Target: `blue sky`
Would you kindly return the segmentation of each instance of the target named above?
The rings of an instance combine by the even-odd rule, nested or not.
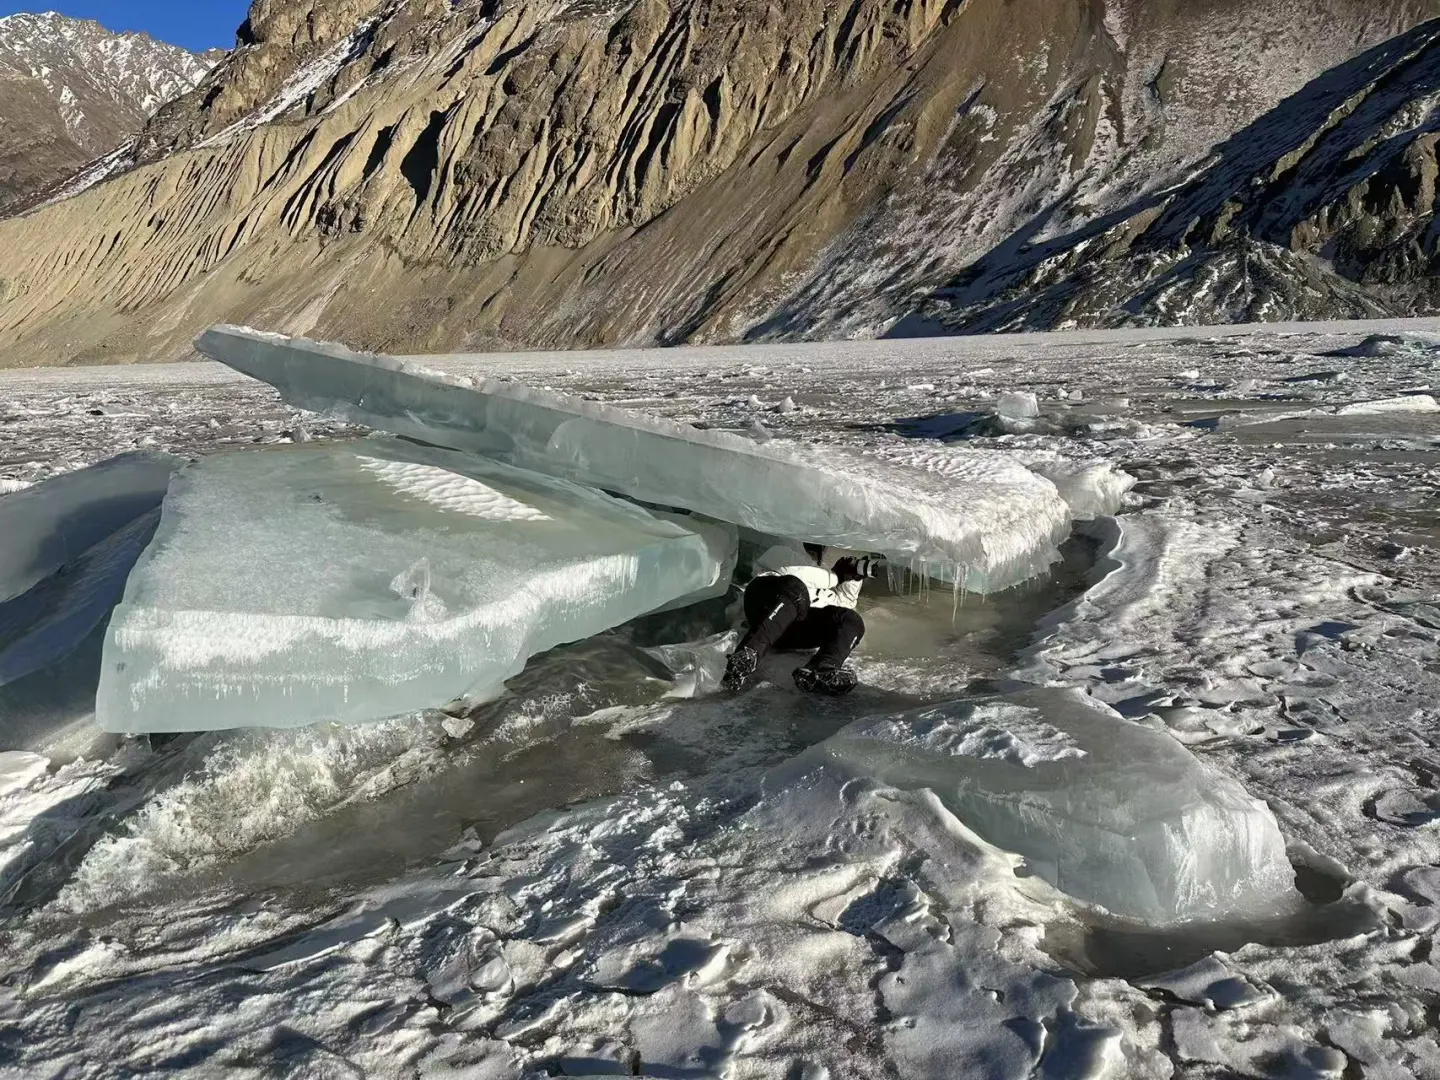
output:
[[[231,48],[234,44],[235,30],[245,20],[250,0],[38,0],[32,3],[17,3],[12,0],[0,0],[0,16],[23,11],[55,10],[72,17],[94,19],[115,31],[147,31],[154,37],[198,51],[213,47]]]

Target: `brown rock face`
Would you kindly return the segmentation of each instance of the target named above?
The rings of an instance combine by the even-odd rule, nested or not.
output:
[[[1177,197],[1219,156],[1235,172],[1276,166],[1265,119],[1324,84],[1328,72],[1440,12],[1440,0],[571,0],[569,3],[368,0],[257,1],[242,35],[243,46],[201,86],[153,118],[141,145],[149,163],[75,198],[0,226],[0,343],[8,363],[54,363],[180,357],[196,331],[218,320],[338,338],[360,346],[402,350],[670,342],[877,333],[914,320],[1003,321],[987,304],[1019,310],[1014,294],[1070,281],[1064,271],[1105,263],[1130,267],[1114,280],[1109,308],[1133,300],[1117,283],[1142,254],[1155,266],[1228,237],[1169,226],[1187,212]],[[1403,206],[1425,201],[1424,149],[1395,175]],[[1244,240],[1271,244],[1261,226],[1245,217]]]
[[[1440,259],[1435,222],[1440,89],[1440,23],[1427,22],[1330,70],[1222,143],[1183,185],[1137,200],[1112,219],[1088,222],[1058,245],[983,257],[921,305],[930,321],[952,331],[1067,325],[1118,325],[1167,321],[1212,322],[1383,316],[1435,311],[1440,300]]]
[[[173,151],[203,141],[277,97],[283,98],[291,81],[312,66],[324,64],[338,42],[342,53],[334,58],[354,76],[359,76],[358,62],[382,8],[397,7],[393,0],[329,0],[325,2],[297,3],[292,0],[255,0],[237,35],[239,47],[221,73],[217,72],[200,93],[171,102],[150,121],[142,138],[139,157],[142,162],[155,160]],[[322,92],[325,87],[304,88],[307,93]],[[416,7],[425,8],[424,0],[417,0]],[[357,55],[348,55],[353,44]]]
[[[0,117],[4,118],[0,133],[0,212],[6,206],[66,177],[93,156],[68,135],[59,105],[40,81],[15,73],[0,72]]]

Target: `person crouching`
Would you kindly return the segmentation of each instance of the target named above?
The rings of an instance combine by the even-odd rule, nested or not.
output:
[[[752,677],[769,651],[815,651],[814,657],[793,673],[796,685],[801,691],[839,696],[851,692],[857,684],[855,674],[843,665],[865,634],[864,620],[856,610],[863,582],[877,574],[881,559],[865,555],[851,555],[807,544],[803,550],[785,545],[770,548],[755,562],[757,574],[744,591],[744,607],[748,630],[730,658],[721,684],[726,690],[737,691]]]

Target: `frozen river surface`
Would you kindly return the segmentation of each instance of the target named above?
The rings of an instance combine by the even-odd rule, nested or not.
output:
[[[768,685],[733,701],[672,699],[637,647],[711,632],[722,613],[704,609],[641,622],[534,660],[503,700],[461,717],[433,713],[366,726],[121,739],[97,736],[90,718],[99,638],[54,672],[0,690],[0,1076],[527,1076],[1440,1076],[1440,971],[1430,958],[1440,914],[1440,429],[1440,340],[1419,323],[1247,331],[1058,335],[674,351],[424,358],[426,366],[512,378],[750,436],[938,454],[957,442],[1045,460],[1103,460],[1139,478],[1119,525],[1075,538],[1053,577],[986,598],[874,588],[855,698],[821,705]],[[1121,921],[1051,891],[1022,861],[988,846],[930,795],[806,770],[804,752],[855,720],[1022,682],[1074,687],[1180,742],[1268,805],[1280,823],[1307,907],[1280,920],[1153,929]],[[0,374],[0,493],[139,447],[184,455],[360,433],[286,408],[271,390],[215,364],[31,371]],[[1004,435],[983,419],[1005,391],[1034,392],[1042,415],[1030,433]]]

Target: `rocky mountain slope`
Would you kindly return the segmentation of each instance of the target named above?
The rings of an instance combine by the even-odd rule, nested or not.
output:
[[[1440,28],[1431,22],[1371,50],[1330,72],[1215,148],[1200,169],[1182,183],[1136,200],[1113,215],[1086,222],[1074,231],[1018,249],[1012,246],[989,253],[937,291],[898,329],[919,332],[1139,324],[1238,322],[1432,313],[1440,309],[1440,224],[1435,220],[1440,128]]]
[[[220,51],[199,55],[136,33],[113,33],[94,21],[74,19],[51,12],[40,14],[23,13],[0,18],[0,212],[10,209],[63,180],[94,159],[110,153],[135,134],[161,105],[191,90],[225,54]]]
[[[1435,168],[1430,74],[1440,0],[1083,0],[356,0],[256,0],[235,52],[194,92],[161,109],[139,136],[136,167],[67,200],[0,225],[0,356],[18,364],[180,357],[197,329],[222,319],[398,350],[844,336],[1000,326],[1372,312],[1427,307]]]

